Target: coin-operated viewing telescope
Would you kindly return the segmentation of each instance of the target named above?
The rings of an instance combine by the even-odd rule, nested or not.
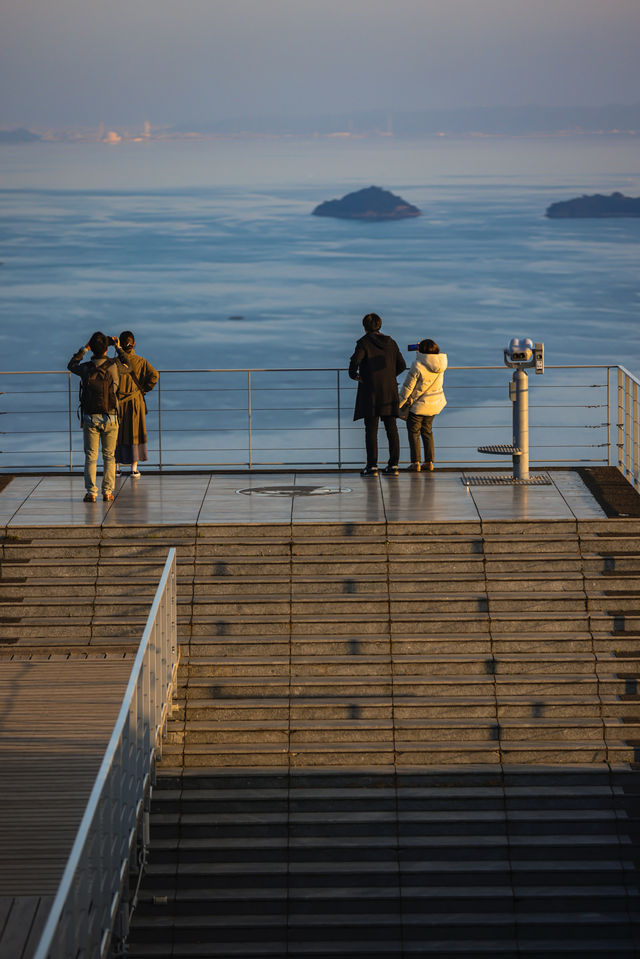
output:
[[[520,369],[531,368],[535,367],[536,374],[540,374],[544,373],[544,343],[538,343],[534,344],[530,338],[523,338],[513,337],[510,341],[508,347],[504,349],[504,361],[506,366],[511,368]]]
[[[509,385],[509,397],[513,405],[512,415],[513,421],[513,443],[479,447],[478,452],[500,454],[511,453],[513,462],[513,480],[526,482],[530,480],[529,469],[528,375],[525,369],[534,368],[537,375],[544,373],[544,343],[535,343],[529,338],[513,337],[504,351],[504,362],[507,367],[514,369],[513,377]]]

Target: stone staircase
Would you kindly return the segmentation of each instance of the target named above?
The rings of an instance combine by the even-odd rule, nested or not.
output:
[[[333,525],[289,527],[200,528],[195,548],[192,615],[184,641],[179,696],[165,751],[165,764],[188,768],[230,766],[422,765],[452,763],[632,763],[640,730],[633,676],[640,675],[640,650],[636,633],[640,618],[640,556],[633,558],[638,535],[633,522],[612,535],[612,522],[577,527],[572,522],[429,525],[352,524],[346,534]]]
[[[131,956],[581,956],[640,956],[637,922],[638,788],[634,767],[638,746],[640,661],[634,595],[640,597],[639,525],[605,521],[585,523],[368,524],[199,529],[195,548],[192,618],[184,640],[179,692],[154,796],[151,859],[131,935]]]
[[[452,766],[411,771],[346,770],[236,771],[230,769],[161,777],[153,802],[152,854],[130,938],[130,956],[219,957],[399,957],[408,956],[567,957],[638,956],[637,829],[637,780],[627,772],[565,767],[558,770]]]
[[[295,957],[495,956],[499,957],[638,956],[638,783],[635,765],[640,749],[640,524],[631,520],[585,522],[400,524],[377,523],[12,531],[4,540],[0,571],[0,656],[128,656],[139,636],[169,545],[178,545],[181,657],[178,691],[154,791],[150,860],[130,936],[130,956]]]

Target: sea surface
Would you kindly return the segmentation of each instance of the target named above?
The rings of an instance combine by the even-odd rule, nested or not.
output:
[[[454,390],[488,389],[489,380],[478,368],[502,365],[502,351],[511,335],[525,335],[544,342],[547,365],[620,364],[640,375],[640,220],[549,220],[543,215],[549,203],[592,192],[640,194],[640,137],[539,138],[317,139],[237,139],[210,141],[159,141],[111,145],[45,143],[0,147],[0,371],[64,370],[71,355],[98,328],[110,334],[133,329],[141,353],[162,370],[243,369],[331,370],[347,365],[365,313],[375,311],[401,346],[430,336],[448,353],[450,366],[470,368],[450,376],[449,428],[505,426],[508,403],[492,420],[494,402],[479,392],[456,404]],[[244,463],[246,442],[234,435],[248,417],[244,374],[218,375],[215,395],[209,396],[212,376],[166,374],[164,430],[192,428],[194,435],[181,456],[177,435],[171,443],[175,461],[198,461],[203,441],[200,411],[213,396],[212,413],[223,411],[231,450]],[[335,431],[334,373],[301,375],[254,374],[253,425],[266,451],[275,449],[274,437],[289,410],[308,408],[315,428]],[[310,216],[316,204],[372,184],[392,190],[424,211],[420,218],[384,223],[363,223]],[[25,377],[14,377],[5,410],[31,403]],[[300,435],[287,440],[284,448],[320,448],[325,438]],[[340,415],[348,431],[352,383],[343,379]],[[506,394],[508,375],[505,369],[490,374],[499,398]],[[576,382],[575,374],[548,371],[546,384]],[[278,387],[288,391],[268,410],[265,399]],[[25,429],[22,434],[7,445],[26,451]],[[360,436],[343,443],[359,451]]]

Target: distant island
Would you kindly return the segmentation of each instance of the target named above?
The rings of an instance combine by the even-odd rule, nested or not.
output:
[[[42,137],[26,129],[20,128],[19,129],[5,130],[0,130],[0,143],[13,144],[17,144],[41,141]]]
[[[546,216],[550,218],[599,218],[622,217],[640,217],[640,197],[636,198],[628,197],[619,192],[615,192],[608,196],[597,194],[591,196],[586,195],[566,201],[557,202],[550,205],[546,211]]]
[[[364,220],[393,220],[422,215],[421,211],[398,196],[375,185],[346,195],[342,199],[326,201],[317,206],[311,213],[317,216]]]

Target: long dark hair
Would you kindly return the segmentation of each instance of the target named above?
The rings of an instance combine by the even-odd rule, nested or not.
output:
[[[119,339],[121,348],[127,353],[132,352],[135,345],[135,339],[134,334],[130,331],[123,331],[120,335]]]

